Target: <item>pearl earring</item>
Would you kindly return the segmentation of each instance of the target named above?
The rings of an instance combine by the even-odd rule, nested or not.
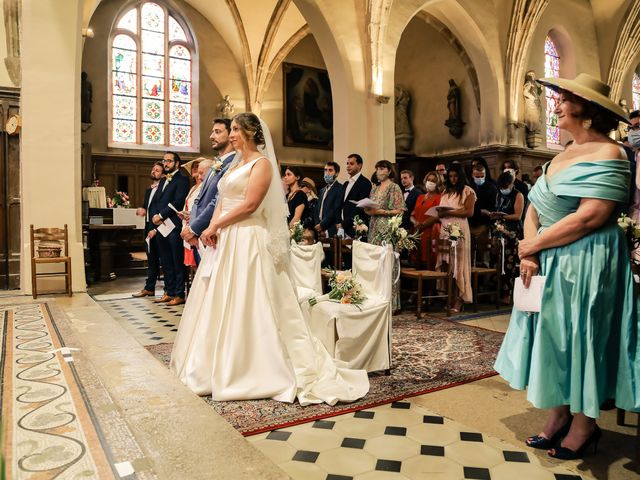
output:
[[[582,122],[582,127],[586,130],[588,130],[590,127],[591,129],[592,121],[591,119],[587,119]]]

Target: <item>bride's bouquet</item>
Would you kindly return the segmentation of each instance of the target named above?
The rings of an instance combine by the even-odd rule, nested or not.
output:
[[[289,228],[290,240],[291,242],[300,243],[303,239],[304,230],[301,222],[299,221],[295,223]]]
[[[402,215],[397,215],[392,217],[382,225],[382,229],[380,231],[375,237],[373,243],[385,245],[384,244],[391,245],[394,251],[399,252],[403,250],[412,250],[416,248],[417,244],[420,240],[420,233],[416,232],[409,234],[407,230],[400,226],[402,222]]]
[[[308,303],[312,306],[319,302],[328,300],[338,302],[344,304],[352,304],[357,306],[361,304],[366,300],[366,296],[362,290],[361,284],[357,281],[356,276],[351,270],[337,271],[329,268],[323,271],[330,273],[330,278],[328,283],[332,290],[327,294],[317,297],[310,298]]]

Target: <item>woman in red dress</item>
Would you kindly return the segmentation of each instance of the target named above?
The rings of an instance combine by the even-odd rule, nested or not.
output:
[[[419,262],[421,267],[431,270],[435,268],[437,253],[434,242],[440,235],[440,226],[439,219],[433,208],[439,205],[444,183],[442,176],[434,171],[430,171],[424,178],[425,189],[426,193],[417,198],[415,207],[411,215],[411,221],[415,226],[417,231],[421,232],[421,242],[419,256]]]

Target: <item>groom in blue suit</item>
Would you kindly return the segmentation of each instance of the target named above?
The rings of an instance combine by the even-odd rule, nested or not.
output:
[[[203,181],[203,185],[199,194],[194,203],[190,216],[188,225],[183,229],[181,235],[184,240],[195,246],[200,235],[209,225],[215,209],[218,191],[218,183],[220,179],[228,169],[235,157],[235,152],[229,141],[230,126],[231,122],[229,119],[215,119],[211,135],[212,148],[217,151],[219,156]],[[199,263],[199,257],[196,250],[195,257]]]

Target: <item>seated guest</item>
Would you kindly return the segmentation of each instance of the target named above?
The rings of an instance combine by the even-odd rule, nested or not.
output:
[[[524,197],[514,186],[514,178],[509,172],[505,172],[499,176],[497,183],[499,190],[491,216],[494,221],[499,222],[507,231],[501,232],[494,228],[496,237],[504,239],[504,268],[505,272],[502,276],[502,303],[510,305],[514,282],[518,274],[519,264],[517,246],[518,248],[518,239],[522,238],[522,216],[524,208]]]
[[[338,163],[330,161],[325,164],[324,171],[324,179],[326,186],[321,190],[314,217],[316,224],[314,228],[319,235],[325,233],[330,237],[335,236],[337,231],[336,226],[336,218],[341,207],[342,203],[342,195],[343,191],[341,183],[337,181],[337,177],[340,171],[340,167]]]
[[[420,232],[420,247],[418,257],[419,263],[419,267],[434,270],[437,256],[437,251],[434,240],[438,239],[440,235],[440,223],[437,214],[428,216],[427,212],[435,207],[439,205],[441,196],[444,186],[442,177],[434,171],[430,171],[424,178],[425,192],[417,198],[415,206],[410,218],[416,230]]]
[[[302,221],[304,212],[307,204],[307,197],[302,189],[301,190],[300,184],[302,177],[302,172],[298,167],[290,166],[285,169],[284,178],[284,182],[288,188],[287,198],[287,202],[289,210],[288,222],[290,227],[299,221]]]
[[[382,245],[383,242],[380,235],[386,228],[392,217],[403,214],[406,208],[402,192],[400,188],[393,180],[394,176],[393,165],[388,160],[381,160],[376,163],[375,168],[379,185],[374,186],[371,191],[371,200],[377,204],[378,208],[365,208],[365,213],[370,216],[368,235],[368,242],[377,245]],[[398,283],[394,284],[393,301],[393,311],[400,310],[399,292]]]
[[[402,227],[403,227],[408,231],[412,231],[412,224],[410,220],[411,213],[414,210],[417,199],[422,193],[422,191],[414,185],[414,175],[412,171],[408,170],[402,170],[400,173],[402,187],[404,192],[403,195],[405,203],[406,209],[403,215]]]
[[[347,156],[346,166],[346,170],[349,175],[348,181],[343,184],[342,204],[337,216],[336,225],[338,229],[338,235],[345,234],[349,237],[354,238],[355,234],[353,224],[354,218],[357,214],[365,223],[368,222],[368,218],[363,210],[355,206],[358,201],[369,197],[372,186],[371,182],[364,177],[361,173],[363,165],[363,158],[358,154],[354,153]]]
[[[473,216],[469,218],[470,233],[477,245],[488,244],[489,232],[492,221],[489,215],[495,208],[496,197],[498,192],[496,184],[487,180],[487,169],[478,162],[473,168],[472,173],[473,184],[471,185],[475,192],[477,199],[474,206],[474,212]],[[482,252],[477,252],[477,258],[474,260],[488,266],[489,256],[488,249]]]

